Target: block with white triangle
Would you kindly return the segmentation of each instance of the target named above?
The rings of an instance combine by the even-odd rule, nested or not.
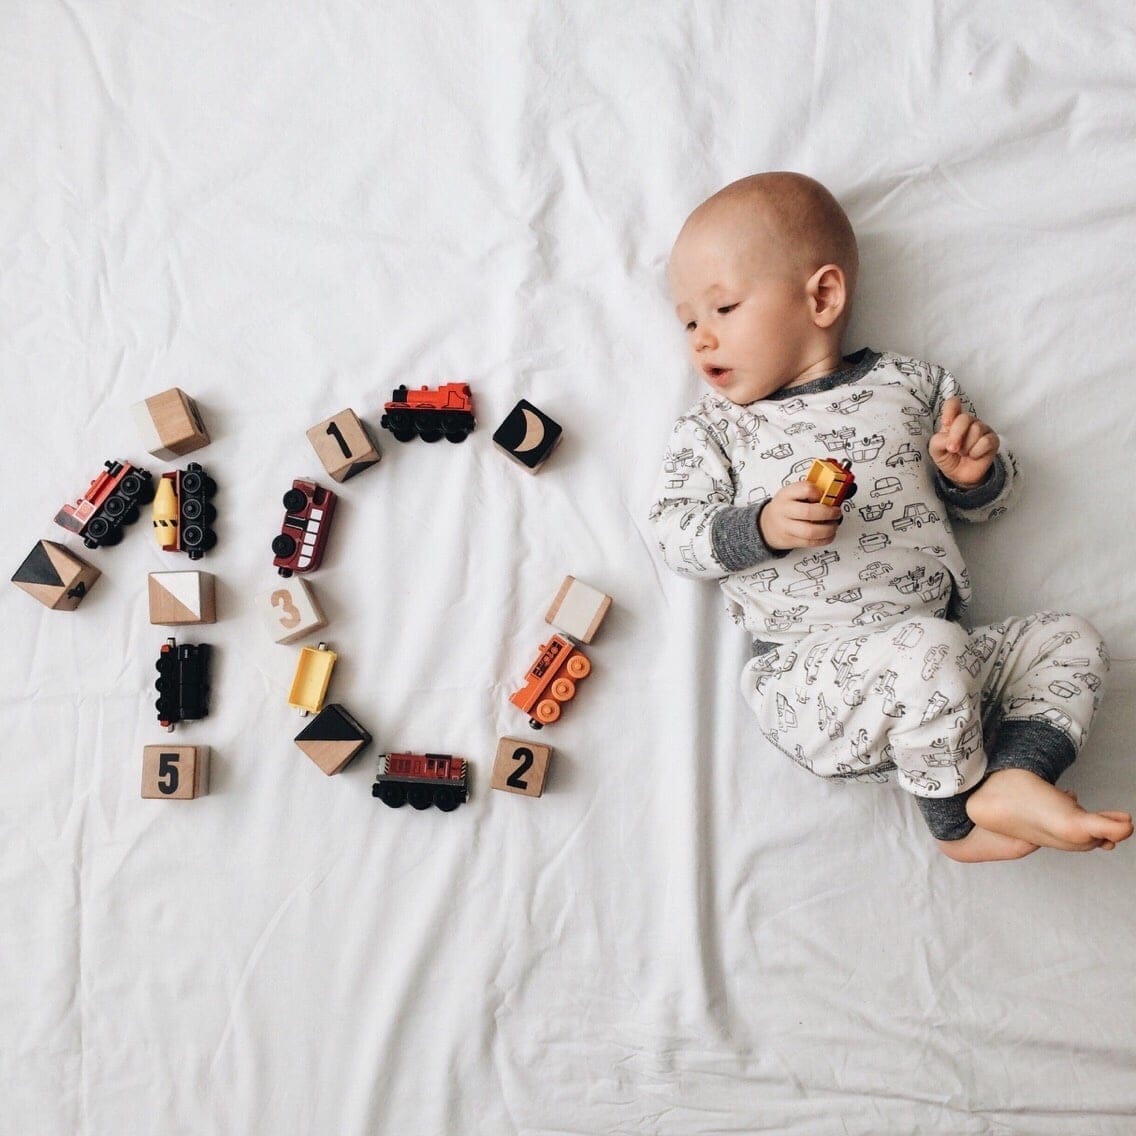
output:
[[[215,580],[212,574],[202,571],[150,572],[148,580],[149,611],[151,624],[170,626],[190,624],[210,624],[216,622],[215,596]]]

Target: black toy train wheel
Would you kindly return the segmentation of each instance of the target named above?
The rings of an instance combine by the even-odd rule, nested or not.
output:
[[[148,476],[144,477],[139,473],[132,472],[126,475],[119,484],[118,492],[129,498],[135,499],[139,504],[149,503],[154,497],[154,488]]]
[[[459,443],[464,441],[471,431],[473,425],[469,414],[462,412],[448,412],[442,415],[442,429],[447,440],[453,443]]]
[[[121,530],[116,531],[105,517],[100,516],[94,518],[88,525],[84,534],[84,543],[89,548],[96,548],[103,545],[110,545],[116,543],[115,536],[121,537]]]
[[[201,549],[204,544],[205,536],[205,530],[199,524],[186,524],[181,526],[180,533],[182,546],[187,552]]]
[[[296,543],[294,539],[286,534],[280,534],[273,539],[271,547],[275,556],[279,558],[287,558],[293,555],[296,550]]]
[[[283,495],[282,502],[285,509],[289,512],[296,512],[303,508],[307,502],[307,497],[304,492],[298,489],[291,489]]]
[[[433,793],[430,787],[421,785],[414,785],[407,788],[406,797],[409,804],[415,809],[421,811],[429,808],[433,802]]]
[[[457,791],[451,788],[444,787],[436,790],[434,798],[434,803],[438,809],[444,812],[450,812],[455,810],[461,803],[461,796]]]
[[[416,435],[413,415],[408,410],[392,410],[382,419],[382,425],[390,431],[399,442],[408,442],[413,440]]]
[[[201,517],[203,510],[203,503],[198,499],[191,497],[183,500],[181,510],[182,519],[186,521],[196,521]],[[183,480],[183,490],[185,487],[183,478]]]
[[[130,503],[126,497],[116,492],[106,499],[103,505],[104,511],[107,517],[116,520],[122,518],[127,511]]]
[[[398,808],[406,803],[407,795],[405,787],[390,783],[384,783],[378,787],[377,795],[382,802],[392,808]]]

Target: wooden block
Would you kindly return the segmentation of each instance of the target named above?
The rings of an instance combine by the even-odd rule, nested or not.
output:
[[[101,574],[99,570],[59,543],[41,540],[28,555],[12,577],[12,582],[51,609],[69,611],[75,609]]]
[[[259,594],[255,600],[269,634],[277,644],[291,644],[326,626],[326,619],[311,585],[300,577],[293,576],[282,580],[270,591]]]
[[[336,482],[343,482],[379,462],[381,458],[378,448],[365,426],[352,409],[348,408],[311,428],[306,432],[308,438],[328,473]]]
[[[328,704],[294,739],[296,745],[328,776],[337,774],[351,762],[371,741],[371,734],[353,718],[341,704]]]
[[[502,451],[529,471],[535,473],[551,454],[562,438],[562,428],[541,410],[523,398],[516,405],[493,435],[493,441]]]
[[[148,452],[161,459],[169,461],[207,445],[210,439],[194,400],[178,388],[172,388],[133,405],[132,412]]]
[[[571,576],[567,576],[557,594],[546,616],[546,621],[559,629],[570,637],[583,643],[590,643],[612,604],[612,598]]]
[[[141,788],[142,798],[187,800],[205,795],[208,791],[208,781],[210,750],[208,746],[178,746],[153,745],[144,747]]]
[[[210,624],[216,622],[215,597],[215,581],[213,575],[207,572],[192,571],[150,573],[148,578],[149,614],[151,624],[172,626],[188,624]]]
[[[526,740],[505,737],[500,739],[494,763],[491,780],[491,788],[533,797],[542,796],[552,751],[551,747]]]

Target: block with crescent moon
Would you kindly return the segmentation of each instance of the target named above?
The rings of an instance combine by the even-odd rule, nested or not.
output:
[[[494,433],[493,441],[502,451],[529,471],[535,473],[551,454],[562,438],[562,427],[537,407],[522,398]]]

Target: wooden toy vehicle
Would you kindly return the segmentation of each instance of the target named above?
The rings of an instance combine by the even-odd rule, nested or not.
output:
[[[274,565],[285,579],[296,572],[314,571],[320,565],[328,536],[337,498],[334,493],[309,480],[295,479],[291,489],[284,494],[282,501],[286,511],[280,534],[273,539]]]
[[[208,713],[210,648],[208,644],[184,644],[179,647],[174,638],[169,638],[162,648],[156,664],[158,675],[155,685],[158,695],[155,705],[160,725],[172,732],[176,722],[205,718]]]
[[[444,754],[393,753],[380,755],[377,774],[371,794],[393,809],[409,802],[414,809],[424,810],[433,805],[443,812],[451,812],[468,799],[467,763],[464,759]]]
[[[854,495],[856,491],[855,477],[851,471],[851,464],[848,460],[839,463],[832,459],[826,458],[814,460],[806,476],[806,480],[818,486],[822,492],[821,505],[839,505]]]
[[[391,401],[385,403],[380,425],[391,432],[398,441],[409,442],[416,436],[427,442],[435,442],[444,437],[455,444],[463,441],[475,427],[472,394],[467,383],[447,383],[434,390],[425,386],[413,391],[402,385],[393,391]]]
[[[140,505],[148,503],[154,494],[150,473],[127,462],[109,460],[105,463],[105,471],[97,475],[76,505],[63,505],[54,518],[56,523],[82,537],[86,548],[116,545],[122,539],[122,527],[138,520]]]
[[[306,647],[301,649],[288,698],[288,703],[306,716],[310,713],[319,713],[323,707],[332,671],[338,656],[321,641],[316,648]]]
[[[571,700],[576,695],[576,684],[591,673],[591,663],[587,656],[564,637],[555,634],[547,644],[541,644],[539,656],[526,673],[526,685],[511,695],[509,701],[523,711],[530,714],[530,727],[539,729],[558,720],[561,715],[562,704]]]
[[[184,551],[193,560],[199,559],[216,544],[216,535],[211,526],[216,517],[216,507],[209,501],[216,491],[216,483],[206,473],[199,463],[190,463],[186,470],[163,473],[159,479],[153,501],[152,510],[153,527],[159,546],[165,551]]]

